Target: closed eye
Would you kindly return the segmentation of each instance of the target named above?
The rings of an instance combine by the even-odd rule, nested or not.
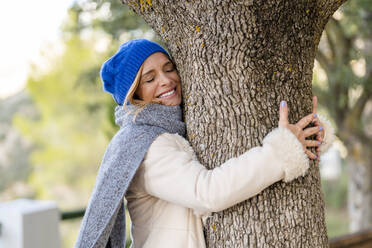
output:
[[[167,72],[173,72],[175,70],[175,66],[170,62],[169,62],[166,67],[165,70]]]
[[[167,61],[163,66],[163,67],[166,73],[167,72],[173,72],[175,70],[175,66],[171,61]]]

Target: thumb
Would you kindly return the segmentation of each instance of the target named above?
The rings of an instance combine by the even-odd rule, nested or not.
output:
[[[313,99],[313,113],[316,113],[317,109],[317,97],[315,96],[314,95],[312,101]]]
[[[283,127],[287,125],[288,123],[288,107],[286,101],[281,101],[280,105],[279,118],[279,127]]]

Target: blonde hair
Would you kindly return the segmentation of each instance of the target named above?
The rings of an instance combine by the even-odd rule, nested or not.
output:
[[[135,120],[135,117],[149,104],[155,103],[160,104],[161,104],[160,100],[156,101],[157,100],[145,101],[144,100],[137,98],[139,97],[135,95],[135,93],[141,81],[141,76],[143,68],[143,64],[142,64],[138,71],[134,80],[132,84],[127,93],[123,103],[123,107],[126,111],[127,110],[127,106],[126,106],[128,102],[132,105],[136,106],[137,108],[133,120]],[[134,111],[129,111],[128,114],[132,113]]]

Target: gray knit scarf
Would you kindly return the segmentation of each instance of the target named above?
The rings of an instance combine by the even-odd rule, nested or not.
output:
[[[176,133],[183,136],[185,135],[185,125],[182,119],[182,114],[180,106],[168,106],[157,104],[150,104],[145,107],[136,117],[133,123],[133,113],[128,114],[121,106],[116,106],[115,111],[116,123],[121,127],[109,144],[105,153],[97,176],[95,185],[86,211],[81,226],[75,248],[103,248],[107,247],[116,248],[125,248],[126,235],[125,218],[125,211],[123,198],[130,183],[136,171],[140,165],[149,147],[156,137],[164,133]],[[135,110],[135,106],[129,105],[127,110],[131,111]]]

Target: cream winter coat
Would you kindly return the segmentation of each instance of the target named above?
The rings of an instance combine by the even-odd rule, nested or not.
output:
[[[220,211],[258,194],[264,189],[274,183],[282,180],[288,182],[300,176],[304,176],[309,166],[309,161],[303,150],[302,145],[288,129],[278,128],[271,132],[264,138],[262,146],[253,148],[236,158],[232,158],[213,170],[208,170],[199,163],[187,140],[176,134],[165,133],[157,137],[151,145],[128,190],[126,196],[130,217],[132,221],[131,233],[132,239],[132,248],[204,248],[205,244],[202,225],[202,218],[213,212]],[[321,119],[327,135],[320,149],[324,152],[329,147],[333,139],[333,131],[328,122]]]

